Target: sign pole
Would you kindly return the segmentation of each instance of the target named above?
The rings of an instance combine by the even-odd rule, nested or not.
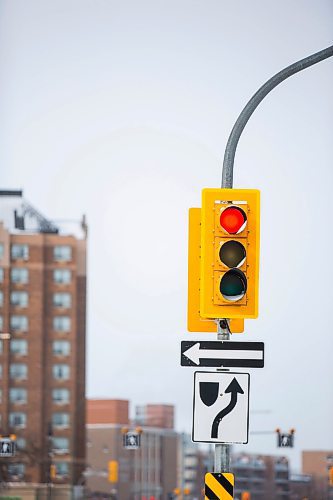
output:
[[[223,444],[215,444],[214,465],[214,472],[230,472],[230,445],[222,443]],[[230,331],[229,327],[228,320],[224,319],[222,320],[218,320],[217,325],[218,325],[217,334],[217,340],[230,340]]]
[[[230,472],[230,445],[226,444],[215,444],[214,468],[214,472],[218,473],[223,472]]]

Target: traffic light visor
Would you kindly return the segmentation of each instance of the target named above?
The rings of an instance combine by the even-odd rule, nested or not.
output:
[[[222,277],[220,284],[220,291],[223,297],[228,301],[235,302],[243,298],[246,292],[247,288],[247,281],[244,273],[238,269],[232,269],[226,272]]]
[[[238,234],[242,232],[246,226],[247,220],[245,212],[239,207],[230,205],[221,212],[220,219],[220,224],[223,230],[228,234]]]

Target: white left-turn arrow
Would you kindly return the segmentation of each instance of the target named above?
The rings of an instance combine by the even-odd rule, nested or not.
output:
[[[200,359],[232,359],[239,360],[243,359],[252,360],[263,360],[263,352],[259,350],[245,350],[205,349],[200,349],[200,343],[198,342],[182,353],[195,364],[198,365],[200,364]]]

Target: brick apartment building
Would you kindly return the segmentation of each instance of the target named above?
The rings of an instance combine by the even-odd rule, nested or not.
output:
[[[302,453],[302,470],[303,474],[312,476],[313,484],[314,498],[324,500],[333,499],[333,485],[330,480],[330,470],[333,466],[333,450],[304,450]]]
[[[158,404],[148,404],[146,405],[141,405],[136,407],[136,411],[135,420],[138,425],[145,425],[151,427],[158,427],[168,429],[174,429],[174,405]]]
[[[130,422],[128,412],[129,403],[125,400],[88,400],[87,405],[87,485],[90,495],[94,498],[96,494],[103,495],[110,499],[110,492],[113,498],[124,500],[157,500],[166,499],[177,486],[177,458],[178,436],[174,429],[160,427],[146,426],[146,422],[141,420],[142,429],[140,449],[128,450],[123,447],[123,434],[124,428],[131,430],[137,428],[138,422]],[[116,461],[118,465],[118,478],[116,482],[110,482],[108,475],[108,469],[110,461]],[[161,416],[160,422],[170,422],[170,419],[166,418],[161,407],[165,406],[166,413],[170,416],[170,405],[158,405],[157,413]]]
[[[47,482],[52,469],[52,483],[76,484],[82,480],[82,473],[85,467],[85,334],[86,296],[86,227],[77,225],[65,233],[36,210],[23,198],[21,191],[0,191],[0,332],[0,426],[2,435],[15,434],[17,438],[17,455],[11,459],[7,459],[5,467],[1,467],[2,480],[41,483]]]

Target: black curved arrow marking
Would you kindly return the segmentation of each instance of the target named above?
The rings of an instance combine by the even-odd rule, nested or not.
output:
[[[238,393],[243,394],[245,393],[239,384],[235,376],[225,391],[225,393],[231,392],[231,399],[229,404],[222,410],[217,414],[212,424],[211,437],[217,439],[218,435],[218,429],[219,425],[223,418],[233,410],[236,405],[237,401],[237,397]]]

